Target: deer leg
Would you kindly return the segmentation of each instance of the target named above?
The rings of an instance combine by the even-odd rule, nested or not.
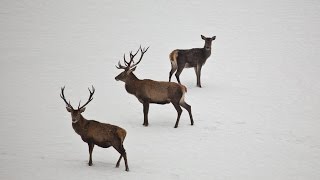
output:
[[[190,117],[191,125],[195,124],[194,123],[192,114],[191,110],[191,106],[185,102],[183,102],[179,104],[188,111]]]
[[[200,80],[201,76],[201,72],[202,66],[200,64],[197,64],[196,68],[195,66],[195,70],[197,78],[197,86],[201,88],[201,78]]]
[[[169,73],[169,82],[171,82],[171,78],[173,74],[177,69],[177,66],[173,66],[173,64]]]
[[[180,118],[182,111],[181,107],[180,107],[179,103],[173,103],[172,101],[172,103],[176,110],[178,114],[175,126],[173,127],[176,128],[177,128],[179,123]]]
[[[112,146],[121,154],[121,155],[117,163],[116,167],[119,167],[119,164],[122,157],[124,157],[125,164],[126,170],[127,171],[129,171],[128,163],[127,162],[127,158],[126,151],[121,143],[117,143]]]
[[[184,65],[179,65],[178,68],[177,72],[175,74],[177,80],[179,84],[181,84],[180,79],[179,77],[184,68],[185,65],[183,64]]]
[[[194,70],[196,75],[197,81],[197,85],[198,83],[198,76],[197,67],[198,66],[194,67]]]
[[[124,152],[123,156],[124,158],[125,163],[126,171],[130,171],[129,170],[127,159],[127,155],[125,150],[123,146],[124,145],[121,146]]]
[[[92,154],[94,146],[94,144],[90,142],[88,143],[89,151],[89,161],[88,165],[91,166],[92,166]]]
[[[148,102],[143,102],[143,107],[144,117],[144,121],[143,125],[146,126],[148,126],[148,118],[149,104]]]
[[[123,156],[121,154],[117,162],[116,167],[118,168],[120,164],[120,162]]]

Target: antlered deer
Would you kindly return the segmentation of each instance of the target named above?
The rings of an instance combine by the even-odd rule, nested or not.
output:
[[[180,118],[182,111],[181,106],[187,110],[189,114],[192,126],[194,124],[192,115],[191,110],[191,106],[186,103],[184,99],[185,94],[187,90],[185,86],[172,82],[163,82],[155,81],[148,79],[141,80],[136,77],[133,73],[137,66],[141,61],[144,54],[148,49],[142,49],[141,46],[135,54],[130,53],[130,60],[131,61],[127,62],[124,54],[124,60],[125,66],[121,65],[119,60],[117,68],[120,69],[124,69],[124,71],[114,78],[118,81],[122,81],[125,82],[125,87],[127,92],[137,97],[138,100],[143,104],[144,120],[143,126],[148,126],[148,118],[149,104],[152,103],[161,104],[165,104],[172,103],[176,110],[178,114],[176,122],[174,127],[177,128],[179,123]],[[141,55],[139,61],[134,64],[134,58],[140,49]]]
[[[179,77],[184,68],[189,68],[193,67],[195,71],[197,78],[197,86],[201,88],[201,83],[200,79],[201,75],[201,70],[206,61],[211,54],[211,49],[212,41],[216,39],[216,36],[215,36],[208,38],[202,35],[201,36],[202,39],[205,40],[205,44],[203,48],[196,48],[184,50],[177,49],[171,52],[169,56],[171,64],[171,69],[169,75],[169,83],[171,80],[171,78],[174,72],[177,71],[175,75],[178,82],[181,84]]]
[[[80,107],[80,101],[79,104],[78,109],[74,109],[69,102],[65,99],[64,92],[65,87],[61,88],[61,92],[60,97],[65,101],[67,111],[71,113],[72,121],[72,126],[76,133],[81,136],[82,140],[88,144],[89,150],[89,166],[92,166],[92,152],[95,144],[100,147],[105,148],[112,146],[120,153],[120,157],[115,167],[119,167],[122,157],[124,157],[126,171],[129,171],[129,167],[128,167],[126,151],[123,146],[123,142],[126,136],[126,132],[124,129],[114,125],[103,123],[97,122],[99,121],[89,120],[86,119],[80,114],[85,111],[85,106],[93,99],[92,97],[95,91],[94,87],[92,85],[92,92],[89,88],[90,95],[88,101],[84,105]]]

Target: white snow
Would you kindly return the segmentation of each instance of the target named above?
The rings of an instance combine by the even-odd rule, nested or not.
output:
[[[311,0],[303,1],[282,0],[278,1],[238,1],[218,0],[196,1],[79,1],[1,0],[0,5],[0,78],[1,82],[0,99],[1,136],[0,157],[0,179],[118,179],[259,179],[291,180],[296,179],[320,179],[320,82],[320,1]],[[194,69],[186,69],[182,72],[181,81],[189,89],[185,99],[192,107],[195,125],[191,127],[188,112],[184,109],[178,129],[173,128],[176,118],[176,111],[172,105],[151,105],[149,113],[149,127],[142,126],[143,120],[142,106],[135,97],[125,92],[124,83],[115,81],[114,77],[122,72],[114,67],[126,52],[137,50],[140,44],[144,47],[151,46],[134,73],[141,79],[147,78],[167,82],[170,68],[169,53],[176,48],[184,49],[204,46],[200,34],[218,37],[213,43],[213,51],[202,71],[202,88],[197,88]],[[66,111],[64,103],[59,96],[60,87],[66,86],[65,94],[74,106],[88,98],[88,88],[93,84],[97,92],[83,114],[86,118],[117,125],[126,129],[128,133],[124,145],[127,151],[130,171],[126,173],[123,160],[119,168],[114,168],[119,155],[113,148],[105,149],[95,147],[93,154],[93,167],[88,166],[88,147],[72,129],[70,114]]]

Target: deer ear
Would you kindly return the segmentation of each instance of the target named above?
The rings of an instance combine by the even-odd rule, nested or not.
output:
[[[68,107],[66,107],[67,111],[70,112],[72,111],[72,108]]]
[[[214,36],[213,35],[212,40],[215,40],[216,38],[216,36]]]
[[[84,107],[80,109],[80,113],[84,112],[86,108]]]
[[[201,36],[201,37],[204,41],[206,38],[206,37],[202,35]]]

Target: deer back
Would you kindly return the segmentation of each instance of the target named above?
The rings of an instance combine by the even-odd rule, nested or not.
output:
[[[128,92],[132,92],[140,101],[147,101],[153,103],[158,103],[163,104],[171,102],[173,100],[177,99],[179,100],[185,91],[185,89],[180,85],[176,83],[172,82],[168,82],[156,81],[148,79],[143,79],[145,80],[140,80],[135,82],[134,85],[126,84],[126,88]]]
[[[179,50],[178,55],[178,59],[184,60],[184,62],[188,63],[191,67],[195,67],[197,63],[204,64],[208,58],[211,54],[211,50],[206,50],[203,48],[192,48],[194,49],[183,50]]]

